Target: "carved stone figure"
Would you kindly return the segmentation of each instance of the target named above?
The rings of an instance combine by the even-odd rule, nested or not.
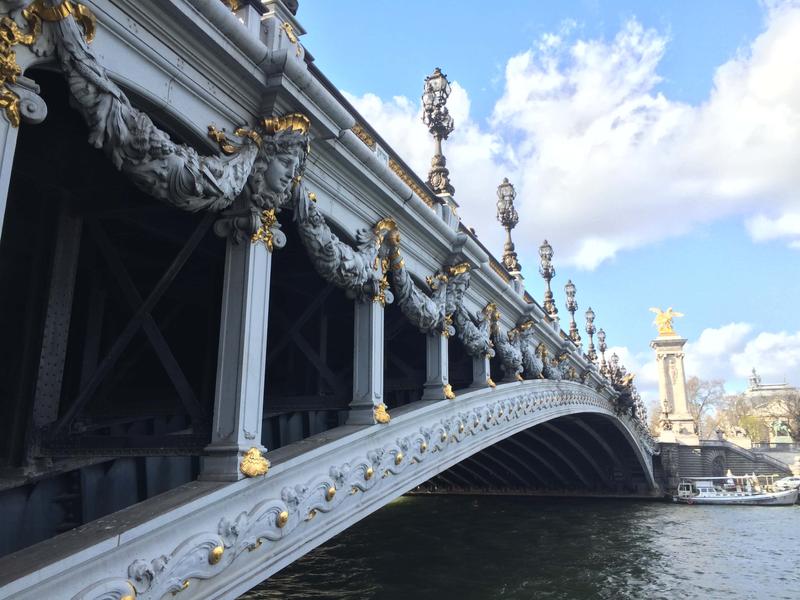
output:
[[[301,184],[297,186],[295,204],[295,218],[301,239],[316,270],[322,278],[344,290],[348,297],[363,301],[375,300],[390,304],[393,299],[385,278],[389,260],[383,261],[379,255],[382,240],[388,231],[395,228],[394,222],[381,221],[372,232],[363,228],[355,232],[358,246],[354,248],[338,239],[331,231],[319,209]]]
[[[234,133],[242,139],[236,145],[216,130],[213,136],[222,146],[224,155],[203,156],[189,146],[175,143],[153,123],[149,116],[132,106],[127,96],[109,77],[107,72],[90,50],[72,19],[64,19],[56,24],[55,42],[61,67],[66,77],[74,103],[89,127],[89,142],[96,148],[104,150],[116,168],[125,173],[136,186],[146,193],[179,209],[194,212],[202,210],[221,211],[228,209],[241,194],[244,204],[227,213],[216,228],[218,233],[232,235],[239,242],[261,230],[259,237],[271,249],[273,244],[281,247],[285,239],[274,215],[291,200],[290,183],[303,172],[308,146],[309,121],[305,116],[297,114],[264,119],[252,130],[240,128]]]
[[[464,295],[469,286],[470,278],[470,269],[468,263],[461,263],[448,268],[449,277],[447,284],[446,307],[446,314],[451,315],[457,337],[464,346],[467,354],[475,358],[488,357],[493,357],[495,353],[491,339],[490,328],[490,323],[483,313],[472,316],[463,305]]]
[[[519,346],[521,351],[525,376],[532,379],[542,378],[543,361],[536,354],[537,342],[534,337],[533,322],[529,320],[518,326],[515,330],[519,340]]]
[[[66,19],[55,24],[57,28],[56,44],[61,67],[66,77],[75,106],[83,116],[89,128],[89,143],[96,148],[105,150],[115,167],[125,173],[135,185],[147,193],[178,208],[189,211],[210,210],[218,211],[228,207],[242,190],[258,153],[258,146],[252,139],[246,138],[238,152],[230,156],[201,157],[193,148],[172,142],[167,134],[157,128],[146,114],[133,107],[125,94],[108,76],[107,72],[89,49],[73,20]]]
[[[451,323],[451,318],[446,312],[446,303],[448,276],[441,272],[427,279],[432,293],[430,297],[417,287],[405,267],[405,263],[400,254],[400,231],[396,228],[388,233],[385,239],[389,255],[389,263],[397,303],[405,317],[423,333],[432,333],[437,331],[446,336],[452,335],[455,331]]]
[[[485,316],[490,322],[490,329],[493,342],[499,357],[501,359],[504,375],[506,379],[513,379],[522,380],[522,353],[519,347],[519,341],[516,335],[513,335],[507,332],[505,334],[501,333],[499,322],[500,314],[495,304],[491,303],[484,309]]]

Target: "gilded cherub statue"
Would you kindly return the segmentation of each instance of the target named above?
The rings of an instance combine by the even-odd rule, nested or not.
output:
[[[656,314],[653,324],[657,326],[659,335],[677,335],[673,328],[672,323],[673,318],[680,317],[684,317],[683,313],[673,311],[672,307],[669,307],[665,312],[657,308],[650,307],[649,310]]]

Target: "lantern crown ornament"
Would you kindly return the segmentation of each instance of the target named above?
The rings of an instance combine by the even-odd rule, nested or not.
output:
[[[585,313],[586,322],[585,329],[586,332],[589,336],[589,340],[586,357],[591,363],[596,363],[597,359],[597,355],[593,341],[593,337],[596,331],[594,323],[595,317],[595,313],[590,306]]]
[[[426,77],[422,95],[423,111],[422,120],[435,140],[435,151],[428,177],[428,182],[432,190],[438,195],[453,195],[454,189],[449,180],[449,172],[446,166],[446,160],[442,152],[442,140],[447,139],[454,129],[454,122],[446,106],[447,100],[451,92],[451,87],[445,74],[437,66],[432,74]]]
[[[581,338],[575,319],[575,313],[578,308],[578,304],[576,300],[576,287],[570,278],[565,286],[565,293],[567,298],[566,303],[566,307],[570,315],[569,339],[577,346],[580,347],[581,342]]]
[[[539,271],[541,275],[545,280],[546,284],[546,288],[543,306],[547,314],[552,318],[556,318],[558,311],[554,301],[550,285],[551,280],[555,275],[555,270],[552,264],[553,253],[553,249],[547,240],[544,240],[539,249],[540,264]]]
[[[506,240],[504,244],[504,252],[502,257],[502,261],[507,270],[517,279],[521,279],[521,266],[518,260],[511,234],[511,230],[516,226],[519,220],[519,216],[514,205],[514,201],[516,194],[514,187],[505,177],[497,189],[497,219],[506,230]]]

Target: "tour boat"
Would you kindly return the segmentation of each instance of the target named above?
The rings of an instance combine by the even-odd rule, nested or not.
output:
[[[712,477],[696,478],[682,477],[677,490],[677,495],[673,496],[673,501],[686,504],[721,505],[769,505],[773,506],[794,504],[798,497],[798,489],[780,490],[774,486],[774,476],[758,476],[754,475],[734,476],[730,473],[723,477]]]

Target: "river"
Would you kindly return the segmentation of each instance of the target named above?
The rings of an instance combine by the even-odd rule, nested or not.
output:
[[[339,600],[476,599],[734,599],[800,599],[800,507],[713,507],[674,505],[669,503],[619,500],[551,499],[487,496],[404,496],[326,543],[241,598],[249,600]]]

